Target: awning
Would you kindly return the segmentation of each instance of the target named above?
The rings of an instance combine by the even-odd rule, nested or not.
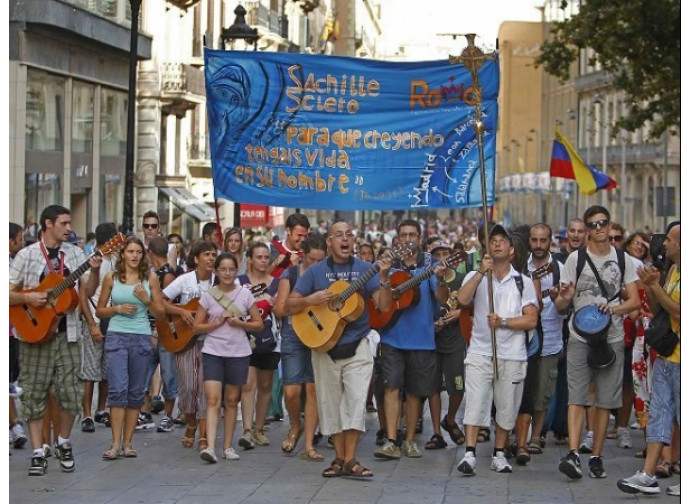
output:
[[[184,188],[178,187],[159,187],[160,191],[168,197],[170,201],[183,211],[197,220],[201,222],[215,221],[215,215],[212,208],[201,199]]]

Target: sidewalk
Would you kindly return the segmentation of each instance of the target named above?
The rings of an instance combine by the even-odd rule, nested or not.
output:
[[[319,463],[301,460],[302,439],[292,455],[283,454],[279,446],[289,427],[288,421],[270,423],[267,433],[271,441],[270,446],[245,451],[237,446],[241,423],[235,436],[235,448],[242,459],[235,461],[220,460],[213,466],[200,460],[196,448],[186,449],[179,444],[185,428],[177,426],[172,433],[158,433],[154,430],[136,432],[133,443],[140,456],[135,459],[102,460],[101,455],[110,445],[110,430],[97,424],[96,433],[82,433],[78,422],[72,436],[77,469],[72,474],[62,473],[54,456],[48,459],[48,473],[42,477],[28,477],[30,448],[15,450],[9,461],[9,502],[16,504],[58,503],[81,504],[151,504],[158,503],[203,504],[362,503],[394,504],[445,503],[498,504],[522,502],[531,504],[548,503],[579,503],[638,502],[635,498],[616,489],[616,480],[632,474],[641,467],[642,460],[633,458],[634,452],[643,448],[642,431],[632,431],[634,449],[620,449],[614,440],[606,440],[604,460],[608,478],[599,480],[589,478],[586,471],[588,455],[581,455],[585,476],[579,481],[570,481],[556,469],[560,459],[567,451],[567,447],[556,445],[550,437],[542,455],[533,455],[531,463],[524,467],[515,465],[513,474],[499,474],[490,470],[492,440],[477,447],[477,477],[463,477],[454,469],[464,453],[464,447],[456,447],[446,435],[448,449],[427,451],[422,448],[431,435],[431,423],[426,410],[423,434],[416,437],[424,456],[420,459],[403,458],[396,461],[381,461],[373,457],[377,425],[376,414],[367,414],[367,432],[360,445],[357,458],[376,473],[373,480],[361,482],[339,478],[325,479],[320,474],[334,456],[324,437],[317,447],[326,460]],[[664,494],[666,487],[679,481],[677,476],[659,482],[663,493],[658,499],[665,501],[672,499]],[[219,438],[216,452],[221,454]]]

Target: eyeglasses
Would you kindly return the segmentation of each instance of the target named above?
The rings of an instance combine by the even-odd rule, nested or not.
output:
[[[157,229],[159,226],[159,224],[157,223],[143,223],[142,226],[145,229]]]
[[[406,239],[412,239],[416,238],[420,236],[419,233],[414,232],[412,233],[402,233],[398,235],[401,239],[405,240]]]
[[[237,269],[235,268],[225,268],[221,269],[216,270],[221,274],[233,274],[237,272]]]
[[[619,243],[623,241],[623,236],[621,235],[610,235],[609,238],[610,241],[614,242]]]
[[[355,233],[353,231],[341,232],[343,231],[339,231],[327,237],[329,238],[342,239],[344,236],[348,239],[352,239],[355,237]]]
[[[586,227],[591,230],[595,230],[598,226],[602,228],[607,226],[610,220],[606,219],[601,219],[597,221],[586,222]]]

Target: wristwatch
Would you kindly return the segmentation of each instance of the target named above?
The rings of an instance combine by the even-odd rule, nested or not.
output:
[[[508,322],[507,318],[502,318],[501,321],[500,327],[504,329],[507,329],[508,327]]]

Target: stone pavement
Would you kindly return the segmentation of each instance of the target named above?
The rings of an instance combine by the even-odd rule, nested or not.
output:
[[[481,503],[492,504],[515,503],[579,503],[639,502],[637,497],[624,494],[615,487],[617,479],[630,475],[640,468],[642,461],[633,457],[635,451],[643,448],[642,431],[632,431],[634,449],[620,449],[614,440],[606,440],[604,460],[608,478],[600,480],[590,479],[586,473],[587,455],[582,455],[584,478],[571,482],[557,470],[559,460],[567,451],[567,447],[556,445],[550,437],[542,455],[533,455],[531,463],[524,467],[515,465],[513,474],[499,474],[490,470],[492,442],[479,444],[477,451],[477,477],[464,477],[454,469],[464,453],[464,447],[456,447],[444,432],[449,448],[424,452],[421,459],[402,458],[396,461],[384,461],[373,458],[377,422],[375,414],[367,414],[367,432],[360,445],[358,459],[376,474],[371,481],[355,481],[341,478],[325,479],[320,474],[334,456],[324,437],[317,447],[327,460],[321,463],[300,460],[301,439],[293,455],[282,454],[280,444],[288,429],[288,421],[272,423],[267,432],[272,444],[246,451],[237,446],[241,425],[233,441],[241,460],[228,462],[222,458],[213,466],[200,460],[196,449],[184,449],[179,442],[185,430],[177,425],[172,433],[158,433],[154,430],[136,432],[133,443],[140,456],[135,459],[102,460],[101,455],[110,445],[110,429],[98,425],[95,433],[82,433],[78,423],[72,435],[77,468],[72,474],[62,473],[54,456],[48,459],[48,473],[42,477],[28,477],[30,449],[16,450],[9,458],[9,502],[15,504],[61,503],[88,504],[177,503],[181,504],[340,503],[414,504],[423,503]],[[430,436],[432,428],[426,409],[424,431],[417,439],[421,449]],[[676,477],[661,481],[662,495],[657,498],[667,502],[674,498],[663,494],[667,486],[679,482]],[[219,438],[217,453],[221,454]]]

